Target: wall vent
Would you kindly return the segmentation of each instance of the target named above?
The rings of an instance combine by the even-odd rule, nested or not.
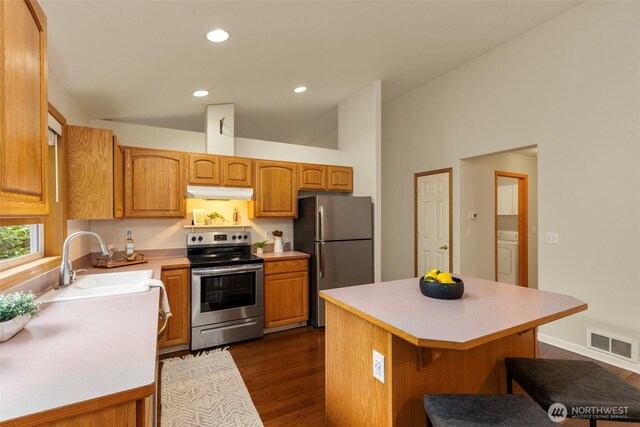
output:
[[[638,349],[639,345],[638,341],[614,335],[600,331],[591,329],[587,329],[587,347],[634,363],[639,363],[639,356]]]

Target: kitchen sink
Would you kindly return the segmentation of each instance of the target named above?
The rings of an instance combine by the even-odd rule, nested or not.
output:
[[[41,303],[56,302],[120,295],[143,292],[147,292],[150,288],[149,284],[152,280],[153,270],[141,270],[139,271],[123,272],[99,274],[83,275],[77,276],[76,280],[68,286],[62,289],[55,289],[48,292],[38,299]]]

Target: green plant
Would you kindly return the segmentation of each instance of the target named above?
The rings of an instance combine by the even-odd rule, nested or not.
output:
[[[262,240],[264,241],[259,241],[254,243],[253,245],[257,248],[264,248],[266,246],[267,242],[267,240]]]
[[[208,214],[207,217],[213,220],[218,218],[222,220],[223,221],[225,220],[224,216],[219,213],[216,211],[215,211]]]
[[[15,226],[4,226],[0,227],[0,260],[13,258],[31,253],[30,252],[31,227],[28,225],[17,225]]]
[[[0,294],[0,322],[7,321],[21,315],[37,315],[40,307],[40,302],[36,301],[36,296],[31,292],[26,293],[20,292],[15,292],[8,294]]]

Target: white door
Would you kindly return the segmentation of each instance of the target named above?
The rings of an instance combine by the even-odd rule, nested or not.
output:
[[[435,268],[444,271],[450,271],[449,258],[449,173],[442,173],[438,174],[421,176],[417,179],[417,252],[418,276]]]

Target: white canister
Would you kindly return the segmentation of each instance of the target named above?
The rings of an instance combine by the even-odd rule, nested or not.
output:
[[[284,251],[284,247],[283,238],[274,236],[274,252],[282,252]]]

